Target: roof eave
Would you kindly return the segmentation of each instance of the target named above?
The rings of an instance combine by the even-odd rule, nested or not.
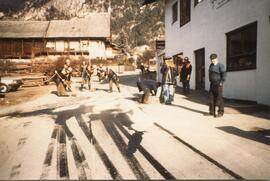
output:
[[[142,4],[143,6],[149,4],[156,2],[158,0],[144,0],[144,2]]]

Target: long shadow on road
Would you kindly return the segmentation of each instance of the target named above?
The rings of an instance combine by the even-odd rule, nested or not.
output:
[[[270,145],[270,138],[269,138],[265,136],[269,136],[270,130],[266,130],[252,131],[246,131],[239,129],[235,127],[229,126],[225,126],[227,127],[219,127],[217,128],[227,133],[237,136],[247,139],[251,140],[268,145]]]

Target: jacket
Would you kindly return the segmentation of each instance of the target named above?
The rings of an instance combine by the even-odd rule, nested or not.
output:
[[[162,65],[160,72],[161,70],[162,76],[162,83],[165,84],[170,84],[174,85],[176,84],[176,80],[177,72],[175,68],[166,66],[164,63],[163,66]]]
[[[188,75],[191,75],[192,71],[192,65],[191,65],[188,67],[185,66],[187,65],[184,65],[181,70],[181,74],[180,77],[181,81],[182,81],[186,80]]]
[[[209,72],[209,80],[211,83],[212,84],[221,84],[219,83],[223,84],[225,82],[226,78],[226,72],[225,68],[223,64],[218,63],[217,65],[211,64],[210,63]]]

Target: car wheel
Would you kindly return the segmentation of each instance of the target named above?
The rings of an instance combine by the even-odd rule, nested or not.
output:
[[[8,91],[8,86],[4,84],[0,84],[0,92],[3,93],[7,93]]]

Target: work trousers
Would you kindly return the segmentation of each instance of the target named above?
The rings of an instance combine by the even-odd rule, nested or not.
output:
[[[57,95],[60,96],[67,96],[66,90],[64,84],[61,82],[59,82],[57,86]]]
[[[171,103],[174,99],[174,85],[169,84],[165,84],[164,86],[163,84],[163,99],[165,104],[171,104]]]
[[[184,80],[182,81],[183,89],[184,94],[189,94],[190,90],[190,81],[188,80]]]
[[[114,79],[109,79],[109,88],[111,93],[113,89],[112,88],[113,82],[117,87],[118,91],[120,92],[120,89],[118,80]]]
[[[224,112],[224,108],[223,91],[223,86],[222,86],[218,84],[212,84],[211,82],[210,89],[210,101],[209,108],[210,114],[215,114],[215,107],[218,106],[218,114],[222,114],[223,116]]]
[[[81,90],[82,89],[84,88],[84,84],[87,84],[88,85],[88,89],[91,90],[91,79],[88,77],[84,78],[82,78]]]

